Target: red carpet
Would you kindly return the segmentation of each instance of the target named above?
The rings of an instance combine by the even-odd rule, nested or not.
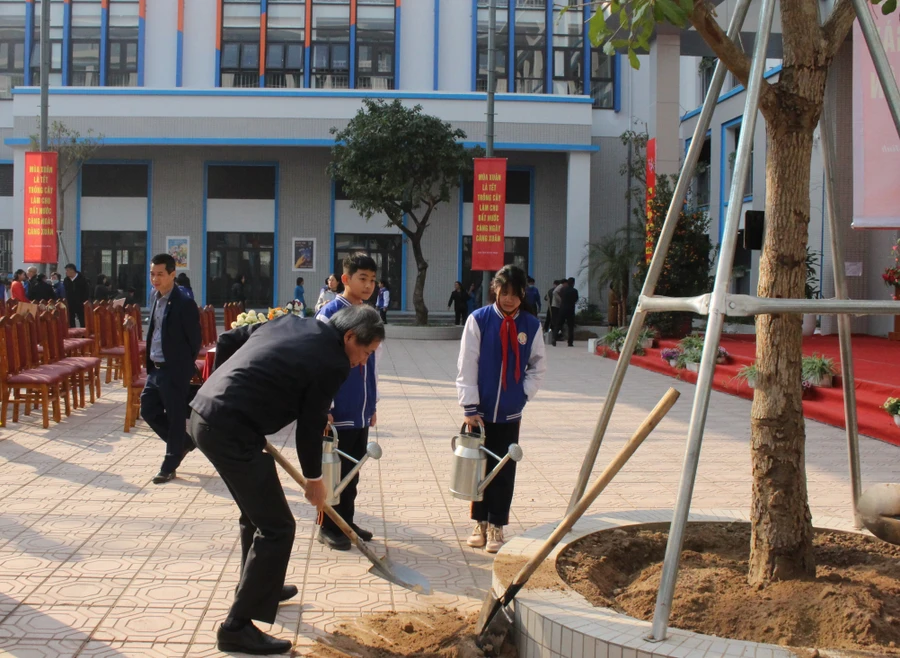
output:
[[[854,335],[852,343],[859,428],[859,433],[900,446],[900,429],[881,407],[888,397],[900,397],[900,342],[864,335]],[[724,335],[721,344],[732,356],[727,363],[717,366],[713,384],[715,390],[751,399],[754,391],[734,378],[742,366],[751,364],[755,359],[755,335]],[[804,416],[837,427],[845,428],[842,383],[839,374],[835,379],[833,388],[814,388],[809,399],[803,402]],[[660,349],[678,345],[676,340],[662,340],[657,348],[647,350],[646,356],[632,356],[632,363],[642,368],[695,383],[698,375],[686,370],[676,370],[660,358]],[[838,336],[815,336],[803,340],[803,355],[823,354],[834,360],[839,369],[840,358]]]

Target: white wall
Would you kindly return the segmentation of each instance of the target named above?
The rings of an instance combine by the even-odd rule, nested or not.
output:
[[[147,3],[145,74],[144,82],[146,87],[174,87],[176,78],[177,46],[177,0],[155,0]],[[192,0],[188,6],[199,0]],[[215,21],[215,14],[213,13],[213,24]]]
[[[379,214],[367,220],[351,207],[351,201],[345,200],[335,200],[335,233],[366,234],[399,234],[400,230],[394,226],[388,226],[387,216]]]
[[[472,55],[472,11],[473,3],[468,0],[440,0],[439,87],[440,91],[471,91]],[[433,10],[433,0],[415,0],[419,3],[431,5]],[[429,21],[418,28],[412,28],[425,30],[429,24],[433,27],[433,22]]]
[[[412,2],[406,2],[401,5],[400,63],[400,84],[398,88],[403,90],[428,91],[433,89],[433,24],[434,12],[433,0],[420,0]]]
[[[189,88],[205,88],[214,87],[216,78],[215,61],[216,35],[216,0],[185,0],[184,50],[184,67],[183,86]],[[148,9],[148,15],[152,9]]]
[[[82,197],[81,202],[80,222],[81,230],[114,231],[147,231],[147,198],[91,197]]]
[[[507,204],[505,208],[504,233],[506,237],[530,237],[531,207],[529,204]],[[463,210],[463,236],[472,236],[473,210],[474,206],[470,203],[465,203]]]
[[[207,199],[206,215],[207,219],[207,232],[274,232],[275,220],[274,221],[275,200],[241,199]]]

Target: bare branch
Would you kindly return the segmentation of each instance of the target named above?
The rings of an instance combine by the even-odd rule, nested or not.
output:
[[[696,0],[694,4],[694,10],[690,17],[691,23],[717,57],[735,76],[744,87],[748,86],[751,64],[751,60],[736,43],[730,40],[725,32],[717,22],[711,12],[707,0]],[[764,112],[775,107],[777,101],[774,90],[770,84],[764,80],[761,92],[760,105]]]
[[[823,26],[822,31],[826,44],[826,57],[830,60],[835,57],[846,39],[856,17],[855,11],[851,0],[837,0],[833,10]]]

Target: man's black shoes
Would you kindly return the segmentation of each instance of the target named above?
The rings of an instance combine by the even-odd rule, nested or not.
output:
[[[350,550],[351,546],[351,542],[344,534],[339,531],[328,529],[320,526],[317,538],[319,542],[329,547],[333,550],[346,551]]]
[[[279,602],[283,602],[288,600],[294,597],[298,594],[298,588],[293,585],[284,585],[279,598]]]
[[[227,630],[221,624],[217,631],[217,647],[220,651],[260,655],[281,654],[289,652],[292,648],[292,642],[278,639],[261,631],[251,623],[248,623],[238,630]]]
[[[172,480],[176,477],[176,472],[165,473],[164,471],[160,470],[157,475],[153,477],[152,482],[155,484],[162,484],[168,482]]]
[[[363,541],[367,542],[371,541],[374,535],[371,531],[361,528],[354,523],[349,524],[353,530]]]

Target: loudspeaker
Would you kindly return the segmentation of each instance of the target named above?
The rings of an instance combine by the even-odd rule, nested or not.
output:
[[[765,215],[764,211],[747,210],[745,214],[744,241],[744,248],[748,250],[761,250],[763,245],[765,219]]]

